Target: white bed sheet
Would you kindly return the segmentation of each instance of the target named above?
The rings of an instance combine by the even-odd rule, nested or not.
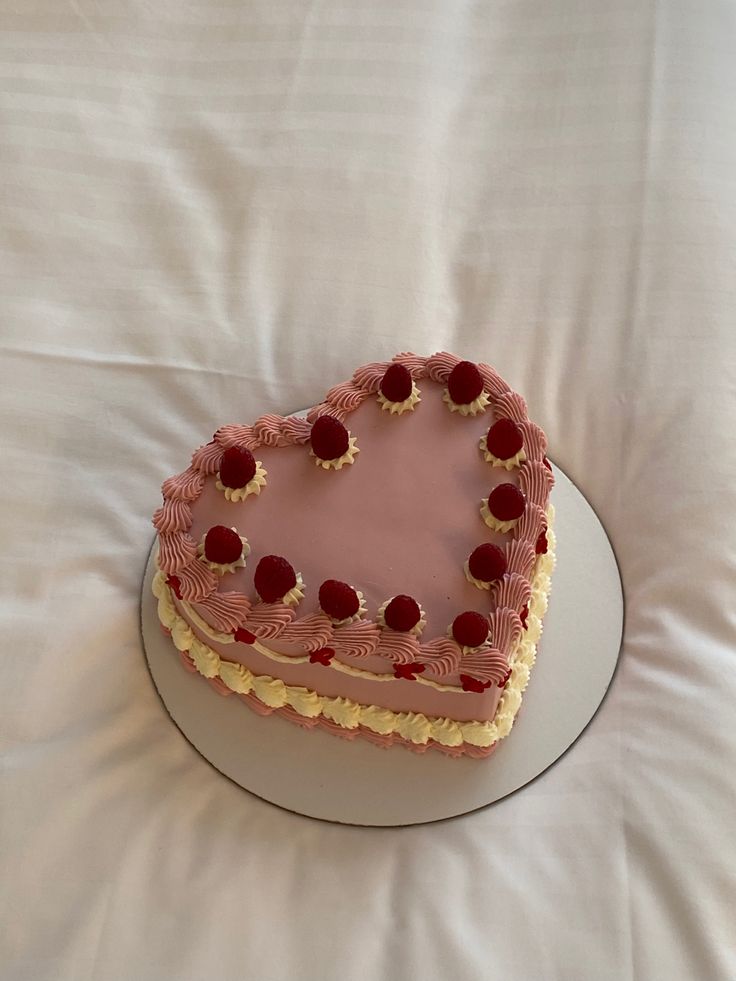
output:
[[[510,978],[535,980],[736,979],[734,913],[734,586],[736,483],[736,125],[736,12],[732,3],[677,0],[425,0],[138,3],[28,0],[0,4],[0,404],[2,408],[0,733],[2,737],[0,960],[7,981],[108,981],[164,978],[329,981]],[[459,820],[410,830],[372,831],[326,825],[279,811],[231,786],[192,751],[164,714],[144,665],[138,631],[138,593],[160,484],[218,424],[308,405],[365,359],[444,348],[488,360],[520,391],[549,435],[553,456],[587,494],[608,529],[620,562],[627,599],[626,645],[612,691],[584,737],[545,777],[497,806]]]

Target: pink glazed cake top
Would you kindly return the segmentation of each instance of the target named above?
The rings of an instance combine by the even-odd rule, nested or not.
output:
[[[472,398],[475,374],[454,356],[442,353],[426,359],[409,354],[358,369],[350,382],[334,387],[306,419],[265,415],[252,426],[226,426],[194,454],[190,468],[163,484],[164,502],[153,520],[159,534],[159,562],[177,597],[215,631],[232,635],[244,645],[257,640],[284,656],[309,654],[316,664],[328,665],[334,659],[409,681],[418,675],[462,692],[482,693],[488,686],[500,687],[508,668],[507,655],[525,625],[535,556],[546,549],[546,511],[552,482],[543,430],[529,421],[525,402],[488,365],[471,366],[481,379],[480,398]],[[224,452],[236,446],[252,452],[264,480],[242,500],[228,499],[220,475]],[[303,595],[264,602],[257,592],[255,573],[265,556],[281,556],[300,577]],[[204,539],[215,526],[234,530],[246,543],[241,561],[228,570],[213,562]],[[312,437],[312,424],[326,415],[344,425],[351,447],[338,468],[321,464],[315,450],[335,439],[336,452],[345,449],[339,425],[321,443]],[[338,621],[320,586],[330,579],[345,584],[345,594],[335,594],[352,614],[351,596],[359,595],[355,617]],[[400,374],[406,368],[413,395],[399,403],[384,397],[406,395]],[[393,628],[388,627],[386,603],[396,596],[407,597],[391,609]],[[393,364],[403,368],[384,380]]]

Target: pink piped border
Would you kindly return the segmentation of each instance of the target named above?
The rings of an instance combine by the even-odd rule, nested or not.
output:
[[[369,363],[358,368],[350,381],[331,387],[324,400],[309,411],[307,419],[269,414],[260,417],[252,426],[226,425],[217,430],[212,441],[195,451],[190,467],[162,483],[164,503],[153,518],[159,534],[161,569],[179,578],[182,599],[196,603],[197,609],[215,629],[231,632],[239,625],[260,639],[286,637],[303,621],[282,604],[253,603],[241,593],[217,594],[217,583],[193,571],[201,560],[193,553],[191,536],[191,507],[204,490],[205,478],[217,472],[223,450],[235,445],[253,450],[260,446],[277,447],[308,444],[313,420],[327,412],[344,422],[348,415],[378,390],[385,371],[393,362],[405,365],[415,381],[427,377],[444,384],[460,358],[444,351],[427,358],[410,353],[399,353],[389,362]],[[491,366],[481,363],[477,364],[494,414],[517,422],[523,430],[527,457],[519,472],[520,487],[527,496],[526,519],[517,526],[514,539],[505,545],[509,576],[522,580],[527,589],[493,588],[489,594],[510,604],[494,610],[494,617],[503,619],[502,641],[495,647],[487,646],[474,656],[475,672],[495,685],[503,682],[512,640],[521,629],[520,617],[528,596],[535,556],[534,547],[545,522],[544,514],[555,478],[544,462],[547,443],[543,430],[528,419],[526,401],[511,389]],[[340,637],[341,628],[320,624],[320,640],[346,654],[365,656],[376,654],[396,663],[405,663],[407,654],[393,637],[391,643],[383,643],[381,631],[363,630],[359,650],[347,651]],[[417,646],[411,643],[412,654],[440,678],[458,671],[462,652],[457,642],[442,635]]]

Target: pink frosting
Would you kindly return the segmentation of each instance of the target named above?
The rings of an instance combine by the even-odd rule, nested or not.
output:
[[[196,450],[192,458],[192,467],[204,474],[214,474],[219,470],[220,462],[222,457],[223,449],[221,445],[214,440]]]
[[[360,387],[355,385],[351,382],[347,382],[336,386],[328,391],[325,401],[334,407],[346,412],[352,412],[364,401],[369,397],[369,393]]]
[[[280,636],[288,625],[294,620],[295,614],[288,606],[282,603],[259,603],[252,607],[244,624],[245,629],[249,630],[260,639],[268,639]]]
[[[541,428],[528,420],[518,423],[523,433],[525,456],[530,460],[541,462],[545,454],[547,447],[547,440],[545,435]]]
[[[429,377],[438,382],[446,383],[454,367],[460,362],[460,358],[452,354],[445,352],[440,352],[427,359],[427,368]]]
[[[185,501],[192,501],[197,499],[201,494],[204,484],[204,476],[190,466],[180,474],[173,476],[164,481],[161,488],[164,498]]]
[[[509,388],[505,381],[497,374],[493,368],[481,362],[478,367],[484,383],[484,388],[489,394],[493,400],[499,399],[502,395],[509,391]]]
[[[410,633],[399,632],[386,628],[381,632],[380,643],[376,653],[396,663],[409,663],[416,660],[420,660],[421,656],[420,646],[416,637]]]
[[[186,531],[191,527],[192,519],[192,511],[190,505],[185,501],[174,499],[164,500],[163,506],[156,511],[153,518],[153,525],[159,533],[167,534],[180,531]]]
[[[352,381],[358,387],[363,389],[366,393],[370,394],[375,393],[379,390],[380,384],[387,369],[390,365],[390,362],[381,362],[363,365],[355,371]]]
[[[216,592],[194,605],[195,611],[216,629],[223,632],[232,632],[243,624],[251,609],[251,605],[246,595],[233,591],[227,592]]]
[[[445,677],[457,672],[462,654],[460,647],[455,641],[445,637],[439,637],[421,646],[421,659],[431,667],[432,673],[438,677]]]
[[[504,547],[507,560],[507,573],[517,573],[526,579],[530,577],[534,565],[535,557],[535,550],[529,542],[516,540],[513,540]]]
[[[545,523],[545,516],[540,506],[532,503],[528,503],[515,529],[517,542],[524,542],[534,546]]]
[[[396,355],[391,361],[402,364],[410,373],[414,380],[422,378],[426,373],[426,365],[427,359],[409,352],[404,352]]]
[[[180,584],[180,593],[183,599],[192,602],[202,601],[216,589],[217,583],[217,577],[204,562],[197,558],[176,574]]]
[[[259,444],[272,447],[288,445],[289,441],[287,434],[284,432],[283,421],[283,417],[273,414],[266,414],[257,419],[253,426],[256,441]]]
[[[488,649],[463,655],[458,671],[482,681],[490,681],[496,686],[502,681],[508,670],[508,661],[505,655],[496,650]]]
[[[283,432],[289,443],[300,444],[305,444],[309,441],[311,433],[311,425],[306,419],[290,416],[283,419]]]
[[[348,414],[347,410],[338,407],[327,401],[323,401],[309,410],[307,417],[308,423],[313,424],[321,415],[329,415],[344,423],[347,418]]]
[[[519,485],[528,500],[544,509],[548,501],[551,488],[554,482],[553,475],[543,463],[527,462],[521,468],[519,479]]]
[[[511,391],[507,391],[494,399],[493,406],[494,412],[498,418],[507,418],[517,423],[521,423],[527,420],[527,404],[523,397],[517,393]]]
[[[508,607],[520,613],[531,597],[531,587],[528,579],[517,573],[513,573],[504,577],[502,581],[492,587],[491,592],[498,608]]]
[[[375,654],[380,638],[380,631],[376,624],[370,621],[358,621],[335,629],[329,645],[338,653],[362,658]]]
[[[491,641],[495,649],[507,656],[520,638],[522,630],[521,620],[517,612],[509,607],[502,607],[489,615]]]
[[[238,446],[249,449],[254,449],[256,445],[255,433],[252,426],[234,425],[227,425],[219,428],[215,434],[215,440],[221,447],[226,448],[233,446]]]
[[[282,642],[298,645],[308,652],[315,651],[330,644],[333,634],[332,623],[326,615],[319,613],[312,614],[290,623],[281,631],[278,639]]]
[[[177,532],[170,534],[159,534],[159,553],[158,560],[160,568],[165,572],[170,574],[178,572],[194,560],[197,554],[197,545],[190,536],[183,532]]]

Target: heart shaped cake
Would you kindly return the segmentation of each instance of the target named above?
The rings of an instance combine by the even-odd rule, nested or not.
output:
[[[351,381],[334,387],[305,417],[265,415],[251,425],[226,425],[194,453],[189,468],[163,482],[163,502],[152,520],[158,533],[157,570],[153,584],[160,621],[188,670],[199,673],[222,695],[238,698],[262,715],[275,713],[306,728],[319,727],[343,737],[365,739],[381,746],[402,745],[419,752],[432,748],[453,756],[486,757],[511,729],[536,654],[554,561],[553,509],[548,498],[554,481],[543,431],[528,419],[526,403],[490,367],[442,352],[427,358],[409,354],[358,368]]]

